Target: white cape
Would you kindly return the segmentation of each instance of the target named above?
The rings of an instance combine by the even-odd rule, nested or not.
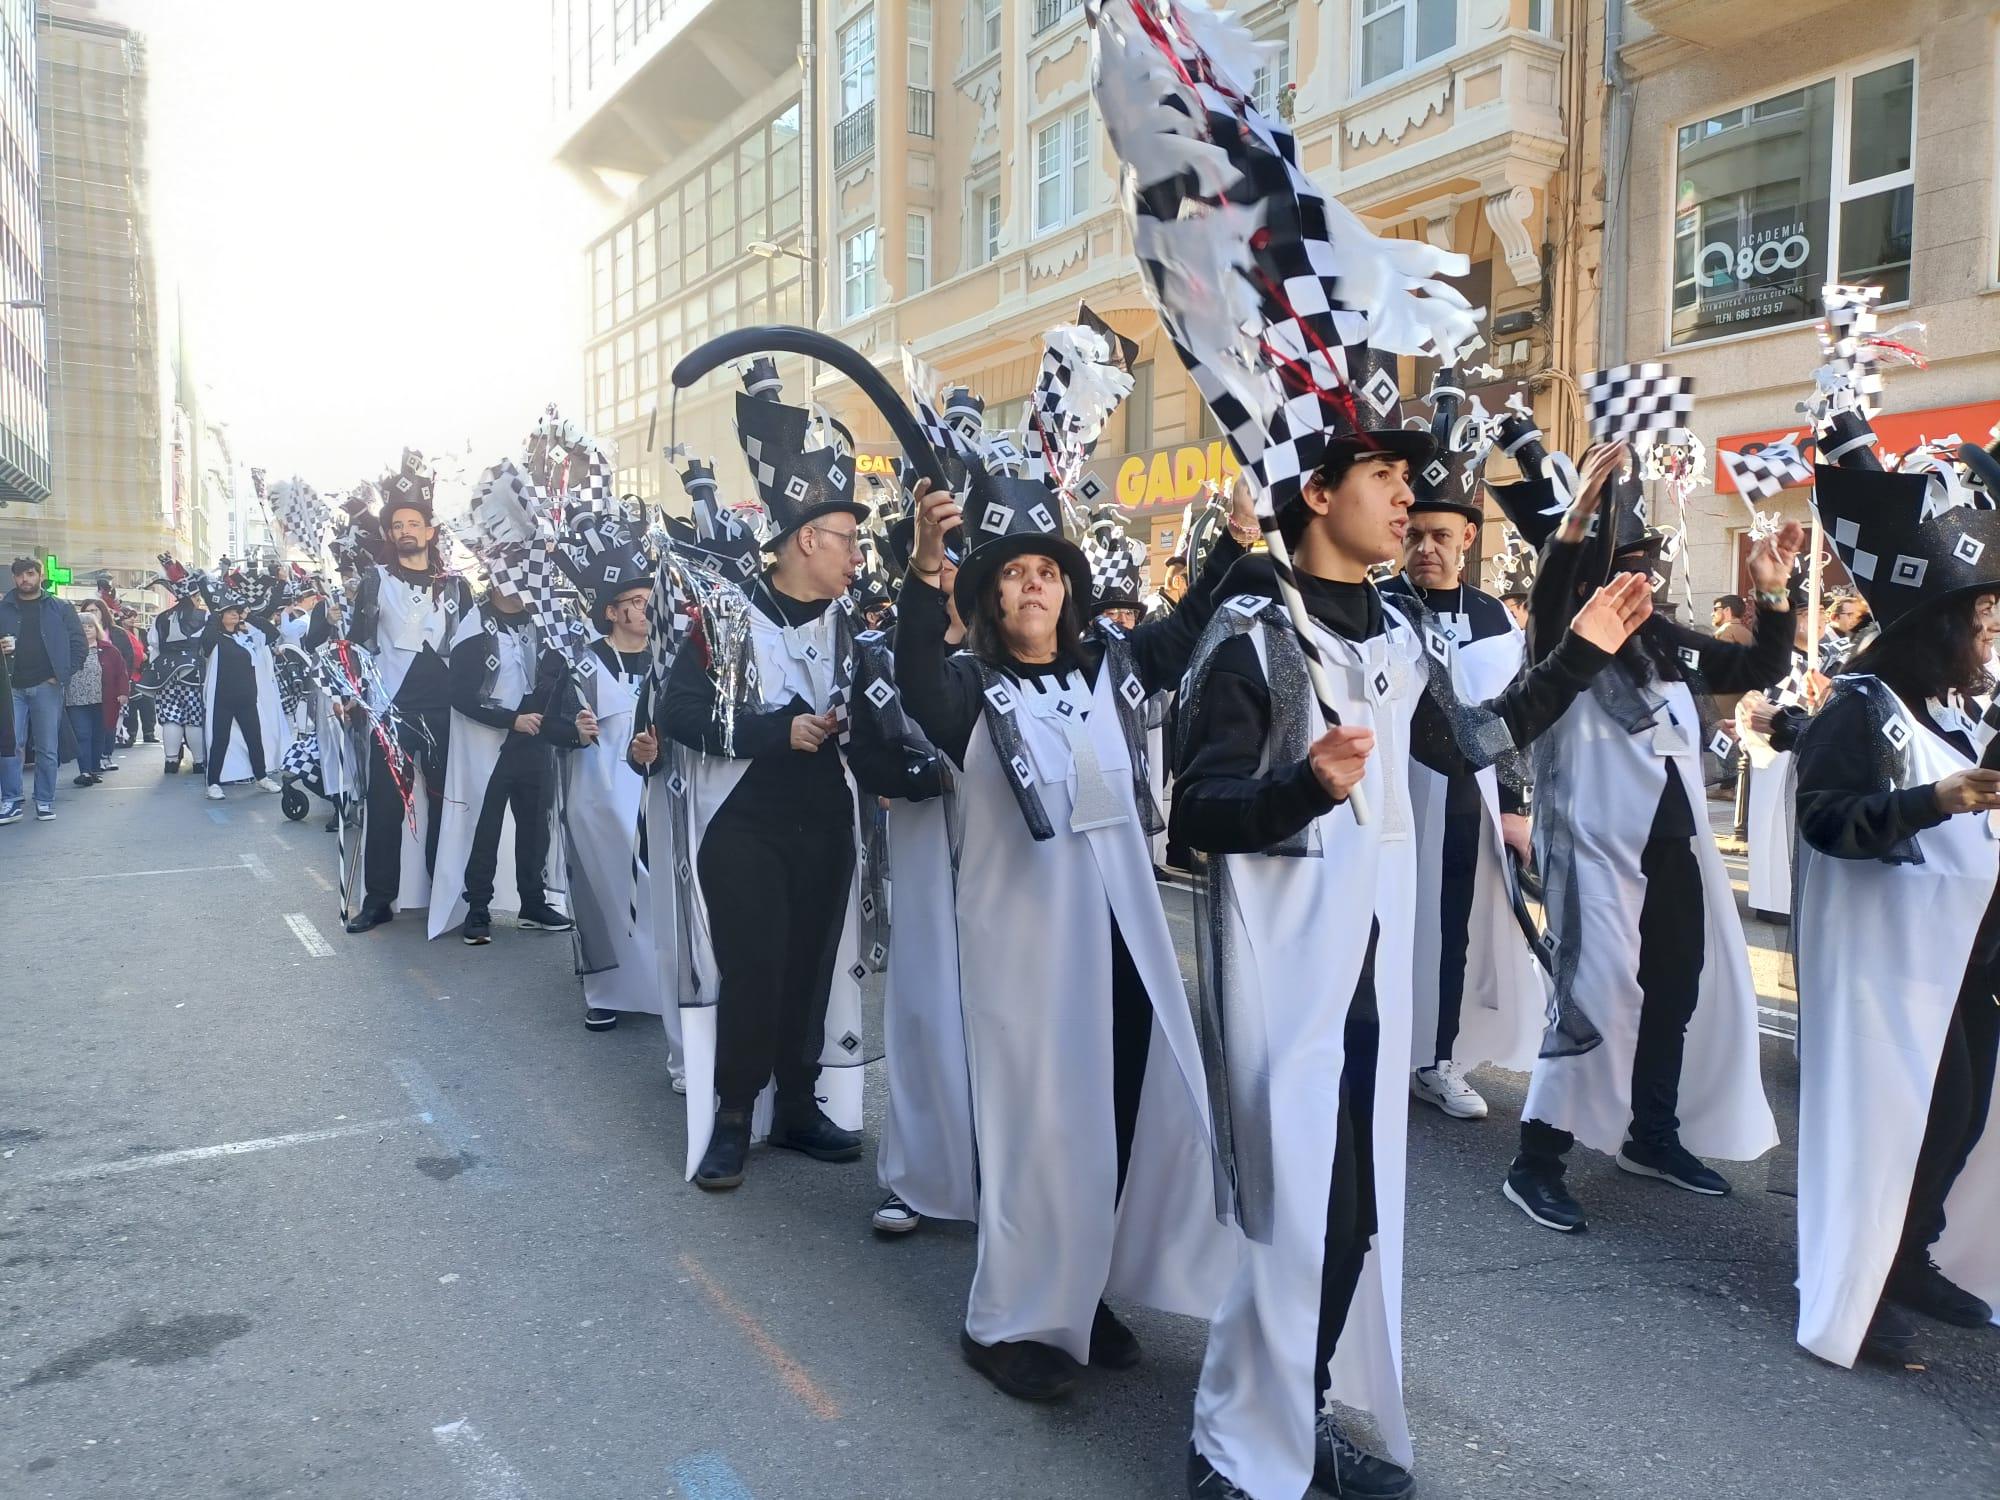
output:
[[[244,626],[232,639],[250,653],[256,684],[256,712],[267,774],[274,777],[281,772],[284,749],[291,741],[290,727],[284,717],[276,682],[272,652],[264,635],[253,626]],[[225,783],[251,780],[254,768],[240,725],[234,725],[219,780]],[[211,747],[214,739],[218,647],[205,660],[203,678],[203,706]]]

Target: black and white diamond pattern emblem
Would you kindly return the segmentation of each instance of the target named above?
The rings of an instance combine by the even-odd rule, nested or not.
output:
[[[872,644],[886,639],[886,633],[878,629],[871,629],[858,633],[855,637],[855,641],[860,644]]]
[[[740,575],[747,579],[757,570],[758,565],[756,555],[752,553],[745,553],[736,560],[736,568]]]
[[[879,710],[885,708],[895,695],[895,691],[886,679],[876,677],[864,691],[864,695],[873,706]]]
[[[1043,504],[1037,503],[1028,512],[1029,519],[1039,532],[1050,533],[1057,529],[1053,516]]]
[[[808,663],[815,663],[819,660],[820,654],[818,648],[810,642],[806,642],[802,648],[801,655]]]
[[[1425,631],[1425,642],[1427,650],[1432,657],[1442,663],[1448,660],[1450,648],[1445,634],[1441,631]]]
[[[622,570],[615,564],[607,564],[601,575],[604,583],[609,584],[617,582],[622,576]]]
[[[802,503],[811,489],[806,476],[794,474],[788,481],[783,492],[787,498],[796,503]]]
[[[1985,543],[1968,534],[1961,534],[1953,548],[1953,556],[1960,561],[1970,565],[1978,562],[1985,549]]]
[[[497,654],[489,654],[485,659],[485,666],[488,673],[497,672],[500,664]]]
[[[1005,534],[1012,523],[1014,512],[1012,507],[1004,505],[991,505],[987,509],[981,523],[982,529],[990,533]]]
[[[1379,698],[1386,695],[1390,686],[1390,680],[1386,671],[1378,669],[1370,684],[1375,697]]]
[[[1893,563],[1889,580],[1897,585],[1915,588],[1922,586],[1929,562],[1925,558],[1899,553]]]
[[[1004,714],[1008,714],[1014,711],[1015,702],[1012,692],[1004,683],[995,682],[986,689],[983,696],[995,711]]]
[[[1246,618],[1253,616],[1262,611],[1268,601],[1262,597],[1248,594],[1234,596],[1225,603],[1224,608]]]
[[[1120,696],[1130,708],[1135,709],[1144,701],[1146,695],[1144,687],[1135,674],[1128,673],[1119,685]]]
[[[692,869],[689,861],[684,858],[677,863],[676,870],[676,877],[683,885],[690,881],[692,874]]]
[[[1055,712],[1066,718],[1072,717],[1076,712],[1076,705],[1069,699],[1060,699],[1054,704]]]
[[[867,971],[864,965],[858,960],[847,968],[848,976],[858,984],[865,979]],[[841,1044],[843,1048],[847,1046],[846,1038],[843,1038]],[[858,1038],[855,1044],[858,1045]]]
[[[1450,467],[1440,460],[1435,458],[1422,470],[1421,478],[1434,490],[1441,490],[1450,475]]]
[[[667,785],[671,793],[676,797],[684,795],[687,789],[687,784],[685,779],[679,771],[675,771],[669,777]]]
[[[871,945],[869,952],[869,962],[878,968],[885,962],[887,954],[886,945],[878,941]]]
[[[1699,670],[1701,658],[1699,652],[1695,647],[1684,646],[1677,649],[1677,655],[1683,666],[1690,670]]]
[[[1026,759],[1017,753],[1010,761],[1010,767],[1018,783],[1023,786],[1029,786],[1032,781],[1032,771]]]
[[[841,464],[835,463],[831,468],[829,474],[829,481],[835,489],[844,490],[848,482],[846,470]]]
[[[1896,750],[1901,751],[1908,742],[1911,732],[1907,724],[1900,715],[1887,720],[1882,729],[1883,735]]]
[[[1731,757],[1735,747],[1734,741],[1722,728],[1718,727],[1709,743],[1709,749],[1718,759],[1727,760]]]
[[[1378,415],[1386,415],[1396,407],[1400,399],[1400,390],[1395,380],[1382,367],[1378,365],[1362,387],[1361,393],[1368,403]]]
[[[865,893],[860,897],[859,906],[861,915],[866,918],[872,918],[876,909],[876,901],[872,894]]]
[[[1087,473],[1075,487],[1073,494],[1086,505],[1094,504],[1105,493],[1105,484],[1102,478],[1094,473]]]

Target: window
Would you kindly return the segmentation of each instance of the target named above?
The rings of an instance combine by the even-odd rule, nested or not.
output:
[[[1532,31],[1546,35],[1552,34],[1555,18],[1555,0],[1529,0],[1527,28]]]
[[[1904,60],[1822,81],[1679,127],[1676,143],[1671,341],[1674,345],[1812,321],[1818,316],[1821,288],[1831,280],[1881,285],[1885,303],[1907,302],[1914,207],[1913,147],[1915,60]]]
[[[969,226],[971,242],[970,264],[975,266],[987,264],[997,258],[1000,252],[1002,217],[1000,192],[996,184],[974,191]]]
[[[878,230],[873,226],[845,237],[842,248],[842,311],[844,320],[851,321],[870,311],[874,304],[874,272],[876,260]]]
[[[974,29],[972,52],[976,59],[982,59],[997,53],[1001,44],[1003,23],[1002,0],[974,0],[971,16]]]
[[[1277,114],[1280,97],[1293,81],[1293,62],[1288,25],[1281,25],[1278,29],[1260,40],[1276,44],[1278,49],[1258,64],[1252,75],[1251,97],[1258,109],[1267,115]]]
[[[1136,365],[1131,371],[1134,381],[1133,388],[1123,404],[1122,410],[1125,418],[1123,452],[1128,455],[1145,451],[1153,446],[1154,367],[1149,361]]]
[[[933,13],[932,0],[910,0],[907,19],[908,39],[908,86],[927,90],[932,87],[932,71]]]
[[[927,290],[930,283],[929,217],[926,213],[912,213],[906,214],[905,241],[905,296],[915,296]]]
[[[868,10],[857,16],[838,32],[838,54],[840,62],[840,112],[842,119],[850,116],[874,101],[876,74],[874,11]]]
[[[1454,46],[1458,0],[1361,0],[1361,83],[1366,86],[1420,63]]]
[[[1093,140],[1090,110],[1086,105],[1041,128],[1036,132],[1034,163],[1034,231],[1038,236],[1081,216],[1088,207]]]

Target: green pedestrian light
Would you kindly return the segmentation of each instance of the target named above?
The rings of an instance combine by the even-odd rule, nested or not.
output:
[[[52,553],[46,556],[44,569],[45,581],[52,587],[72,584],[74,580],[73,570],[60,565],[57,555]]]

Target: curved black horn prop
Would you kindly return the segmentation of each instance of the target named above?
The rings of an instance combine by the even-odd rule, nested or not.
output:
[[[796,326],[768,325],[741,329],[713,338],[684,356],[673,368],[670,379],[677,388],[685,389],[723,364],[761,354],[789,352],[825,363],[851,379],[884,418],[920,476],[943,488],[947,483],[933,447],[909,408],[888,381],[862,354],[829,335]]]
[[[1958,453],[1959,461],[1965,465],[1988,492],[1996,506],[2000,506],[2000,457],[1989,450],[1972,443],[1964,443]]]

